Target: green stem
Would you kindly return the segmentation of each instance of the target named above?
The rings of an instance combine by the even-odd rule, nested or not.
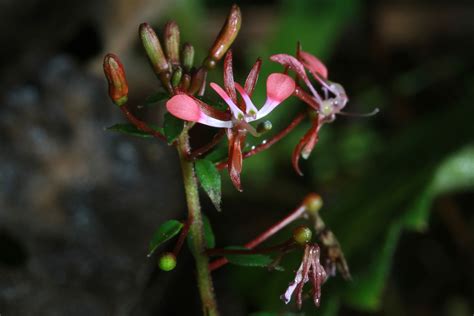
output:
[[[190,244],[191,250],[194,256],[196,264],[198,286],[203,307],[203,312],[205,316],[218,316],[219,314],[215,297],[211,275],[208,265],[209,261],[208,255],[205,253],[206,247],[203,228],[202,216],[198,192],[197,180],[195,174],[193,162],[191,162],[186,159],[189,155],[190,151],[188,131],[184,130],[178,140],[177,145],[183,176],[187,204],[188,206],[188,213],[190,225],[189,232]]]

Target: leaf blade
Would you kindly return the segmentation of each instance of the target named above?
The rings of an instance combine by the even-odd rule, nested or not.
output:
[[[212,161],[206,159],[203,159],[196,161],[195,166],[196,174],[202,187],[211,200],[214,205],[218,211],[221,211],[221,179],[220,174]]]
[[[182,223],[176,220],[168,220],[159,226],[157,230],[156,229],[154,233],[149,245],[149,252],[147,256],[150,257],[159,246],[173,237],[179,233],[183,227]]]

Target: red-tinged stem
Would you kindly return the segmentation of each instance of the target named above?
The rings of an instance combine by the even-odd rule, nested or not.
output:
[[[217,248],[209,249],[205,252],[210,256],[218,256],[236,254],[240,254],[244,255],[251,254],[257,254],[270,253],[285,250],[285,251],[294,246],[298,244],[292,239],[290,239],[283,243],[270,247],[254,249],[233,249]]]
[[[191,225],[193,221],[193,218],[191,213],[190,215],[189,213],[188,218],[185,222],[178,238],[178,240],[173,250],[173,254],[177,257],[182,247],[187,236]]]
[[[319,111],[320,107],[320,105],[313,97],[303,90],[300,86],[296,86],[295,90],[293,94],[293,95],[297,97],[305,103],[307,104],[317,111]]]
[[[259,245],[282,229],[302,216],[305,212],[307,207],[305,202],[304,202],[294,210],[287,216],[277,223],[249,242],[244,245],[245,248],[252,249]],[[226,258],[220,258],[210,263],[209,268],[212,271],[217,269],[224,265],[228,262]]]
[[[212,140],[208,143],[197,149],[192,151],[189,156],[188,159],[190,160],[194,160],[200,156],[206,153],[218,144],[221,140],[225,134],[225,130],[221,129],[223,130],[219,130],[219,132],[215,134]]]
[[[266,142],[261,144],[257,146],[253,149],[243,154],[243,158],[247,158],[267,149],[279,141],[291,132],[295,127],[299,125],[306,115],[307,114],[303,112],[298,114],[290,123],[287,127],[274,136]],[[216,165],[217,169],[220,170],[224,169],[228,167],[228,161],[222,161]]]
[[[159,132],[148,126],[147,124],[136,117],[128,110],[126,105],[124,105],[120,107],[120,108],[122,112],[130,123],[131,123],[138,129],[144,132],[152,134],[155,138],[162,140],[166,140],[165,136],[163,135]]]

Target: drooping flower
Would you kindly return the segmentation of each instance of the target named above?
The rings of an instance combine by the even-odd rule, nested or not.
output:
[[[320,250],[318,244],[312,243],[314,244],[307,244],[305,247],[303,258],[299,268],[296,273],[295,279],[290,283],[287,289],[281,298],[287,305],[291,300],[291,299],[295,294],[296,304],[300,310],[302,306],[303,296],[303,287],[306,282],[311,282],[312,286],[312,295],[313,301],[316,306],[320,306],[321,290],[321,285],[325,282],[327,275],[325,270],[320,262]]]
[[[298,77],[305,83],[311,94],[306,93],[298,84],[295,89],[295,95],[305,102],[316,112],[312,120],[312,125],[308,132],[303,136],[295,148],[292,157],[292,161],[294,168],[298,174],[302,175],[298,162],[300,156],[307,160],[318,140],[319,130],[324,123],[329,123],[335,120],[336,114],[339,114],[348,102],[348,98],[344,89],[340,84],[332,82],[328,80],[328,71],[325,65],[317,58],[311,54],[300,50],[298,46],[296,58],[287,54],[279,54],[269,57],[273,61],[283,65],[296,73]],[[321,86],[323,96],[318,92],[309,79],[306,70],[310,72],[314,78]]]
[[[253,126],[249,124],[266,116],[295,91],[295,83],[293,79],[285,74],[276,73],[270,74],[266,81],[267,96],[266,101],[259,110],[251,100],[251,95],[254,89],[260,69],[261,61],[257,61],[247,77],[244,87],[234,82],[232,64],[232,54],[230,50],[226,55],[224,63],[224,89],[215,83],[210,83],[210,87],[224,100],[230,110],[226,112],[219,111],[200,100],[188,94],[178,94],[171,98],[166,105],[169,112],[180,119],[199,123],[218,128],[225,128],[229,142],[229,156],[228,167],[231,180],[236,188],[241,192],[240,175],[242,168],[242,150],[247,132],[257,136],[259,135]],[[240,94],[241,98],[239,103],[236,91]]]

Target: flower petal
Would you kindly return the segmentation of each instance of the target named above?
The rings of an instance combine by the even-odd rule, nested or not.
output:
[[[309,71],[316,77],[316,73],[318,74],[325,79],[327,79],[328,75],[328,71],[325,65],[317,58],[313,55],[309,53],[303,51],[299,51],[298,58]]]
[[[295,84],[294,80],[290,77],[286,75],[278,73],[272,73],[267,79],[267,99],[264,105],[259,111],[255,120],[263,117],[267,115],[278,105],[290,96],[294,92],[295,88]]]
[[[255,63],[248,75],[244,85],[245,90],[249,96],[252,96],[256,83],[257,83],[262,63],[262,59],[258,58]]]
[[[205,125],[222,128],[229,128],[234,124],[230,121],[223,121],[209,116],[202,111],[198,103],[191,97],[187,95],[183,94],[179,94],[174,96],[166,102],[166,106],[169,112],[176,117],[188,121],[198,122]]]
[[[232,113],[235,118],[239,119],[244,117],[244,114],[237,106],[232,100],[229,96],[220,86],[215,83],[211,82],[210,85],[213,90],[224,100],[229,107]]]
[[[226,54],[224,60],[223,72],[224,74],[224,87],[231,100],[235,103],[237,103],[237,97],[235,89],[235,85],[233,73],[232,56],[232,52],[230,49]]]
[[[294,92],[295,88],[295,84],[294,80],[290,77],[286,75],[278,73],[272,73],[267,79],[267,97],[275,102],[280,103],[290,96]]]
[[[253,103],[250,98],[250,97],[244,89],[240,84],[237,83],[236,82],[235,87],[241,95],[243,100],[244,100],[246,107],[246,113],[250,115],[254,114],[253,115],[255,116],[258,112],[258,110]]]
[[[319,104],[322,100],[318,93],[309,80],[307,75],[303,64],[294,57],[290,55],[286,54],[277,54],[270,57],[271,60],[279,63],[290,68],[293,71],[303,80],[310,90],[316,99]]]
[[[305,70],[303,64],[294,57],[290,55],[286,54],[277,54],[272,56],[271,55],[270,60],[281,64],[288,67],[293,71],[302,79],[306,82],[308,81],[308,78]]]

